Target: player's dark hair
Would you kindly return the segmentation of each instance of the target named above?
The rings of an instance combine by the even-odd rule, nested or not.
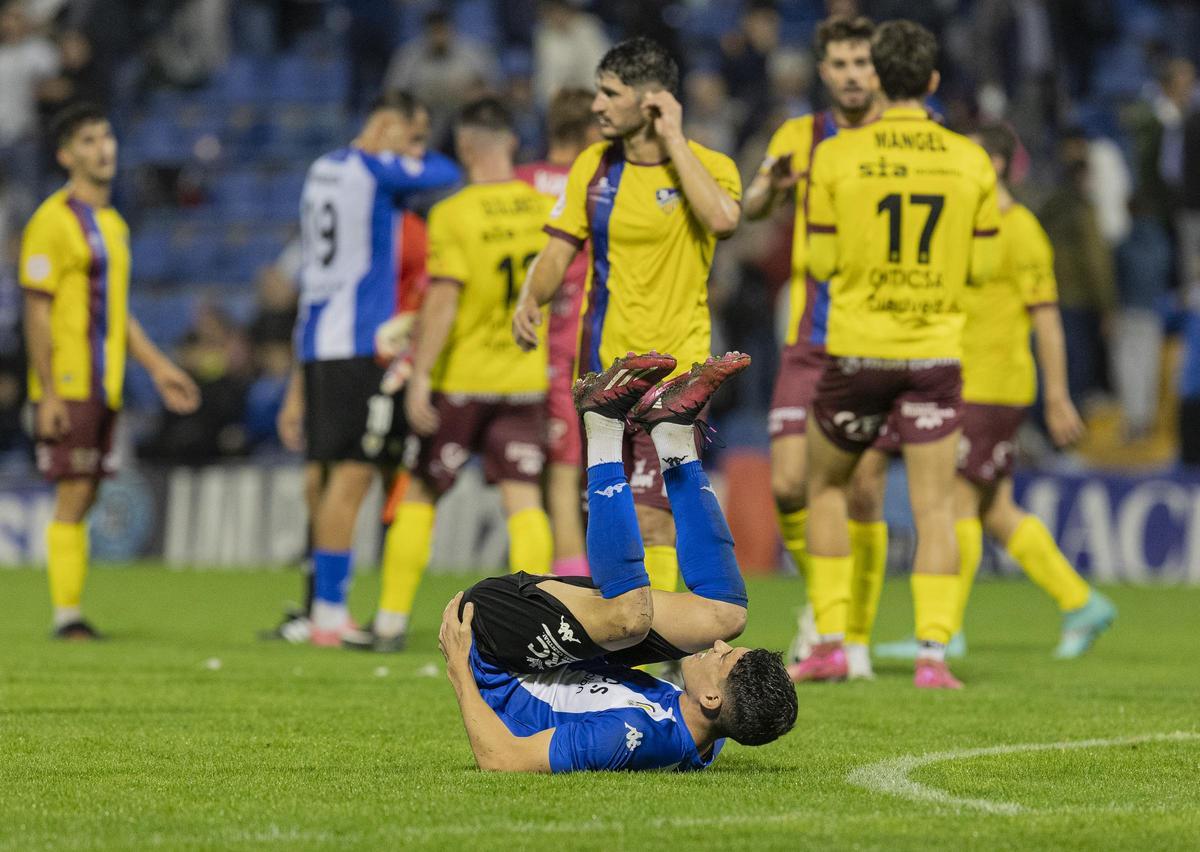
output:
[[[724,735],[743,745],[756,746],[771,742],[789,731],[795,725],[798,709],[796,691],[779,654],[761,648],[748,651],[732,668],[726,679],[724,699],[719,718],[719,726]]]
[[[371,103],[370,113],[385,110],[395,110],[402,114],[406,120],[412,120],[417,113],[427,109],[424,103],[409,91],[400,89],[391,89],[383,92]]]
[[[981,126],[973,132],[981,147],[992,157],[999,157],[1003,162],[1000,177],[1007,180],[1010,172],[1013,160],[1019,148],[1020,144],[1015,132],[1011,127],[1003,123],[994,123]]]
[[[549,104],[547,120],[550,140],[555,143],[560,143],[581,145],[585,142],[589,128],[593,125],[595,118],[591,110],[594,93],[584,88],[565,88],[556,93]]]
[[[814,52],[818,62],[824,60],[828,45],[835,42],[854,41],[865,41],[869,43],[875,35],[876,27],[870,19],[864,16],[856,17],[830,17],[820,23],[814,36]]]
[[[515,123],[512,113],[500,99],[492,96],[486,96],[477,99],[465,105],[460,112],[457,123],[459,127],[468,127],[497,132],[515,132]]]
[[[50,123],[50,137],[57,149],[67,145],[79,129],[86,125],[98,122],[104,122],[109,120],[105,111],[96,104],[84,102],[78,102],[67,106],[54,115]]]
[[[645,37],[636,37],[618,43],[603,56],[597,68],[597,74],[611,73],[623,83],[631,87],[656,85],[668,91],[677,92],[679,85],[679,67],[664,46],[653,40]]]
[[[879,26],[872,41],[871,54],[874,67],[885,95],[891,100],[906,100],[923,98],[928,92],[930,79],[935,69],[938,56],[938,47],[936,39],[930,31],[915,22],[904,20],[888,21]]]

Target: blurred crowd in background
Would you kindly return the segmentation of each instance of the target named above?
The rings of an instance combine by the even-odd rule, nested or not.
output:
[[[273,424],[287,378],[295,303],[296,214],[303,175],[313,158],[352,139],[367,104],[384,88],[407,88],[431,107],[434,145],[446,149],[455,110],[478,93],[499,92],[519,117],[522,161],[544,155],[544,106],[559,87],[592,84],[595,65],[610,44],[637,33],[662,41],[680,60],[686,130],[692,138],[735,157],[748,183],[775,128],[785,119],[824,105],[810,45],[815,25],[830,13],[918,19],[941,39],[942,88],[930,104],[956,129],[999,117],[1011,122],[1026,143],[1016,193],[1039,214],[1054,244],[1073,392],[1093,427],[1092,454],[1123,463],[1200,463],[1200,113],[1195,94],[1200,48],[1200,4],[1185,0],[740,0],[459,0],[11,0],[0,5],[0,461],[12,470],[30,465],[29,441],[21,427],[24,375],[16,265],[21,229],[37,203],[62,180],[42,132],[53,112],[75,99],[109,107],[121,145],[116,203],[133,231],[133,309],[158,343],[172,348],[204,390],[201,411],[182,419],[160,411],[145,375],[131,374],[127,396],[138,452],[142,457],[191,464],[279,451]],[[746,223],[719,251],[711,287],[716,351],[734,347],[751,353],[759,366],[724,404],[726,441],[766,447],[765,415],[777,356],[779,301],[788,277],[792,210],[763,223]]]

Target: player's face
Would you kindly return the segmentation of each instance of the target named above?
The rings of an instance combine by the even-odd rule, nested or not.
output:
[[[115,175],[117,160],[117,142],[110,123],[106,121],[94,121],[79,128],[59,153],[60,164],[73,176],[77,175],[92,182],[105,184],[111,182]]]
[[[733,667],[750,649],[743,647],[735,648],[722,641],[717,641],[711,649],[690,655],[681,661],[681,671],[686,691],[695,698],[700,699],[703,695],[719,692]]]
[[[623,138],[641,129],[647,120],[641,109],[641,93],[634,87],[624,84],[615,74],[603,73],[597,76],[597,90],[592,106],[592,111],[597,120],[597,125],[604,138],[609,139]]]
[[[871,59],[869,42],[862,40],[832,41],[827,45],[825,57],[819,66],[820,76],[836,107],[843,112],[853,113],[866,111],[879,85]]]

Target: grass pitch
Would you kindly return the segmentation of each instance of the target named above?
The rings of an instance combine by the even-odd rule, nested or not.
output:
[[[638,849],[961,848],[1195,849],[1200,842],[1200,589],[1106,589],[1122,611],[1116,625],[1089,657],[1069,664],[1050,660],[1059,620],[1050,602],[1026,582],[981,582],[972,599],[968,628],[970,656],[954,668],[969,684],[963,693],[920,694],[911,687],[908,667],[880,666],[878,682],[801,688],[797,729],[777,744],[754,750],[731,744],[711,770],[702,773],[541,777],[489,775],[476,772],[434,642],[442,605],[467,578],[430,577],[422,590],[409,653],[383,656],[257,642],[254,630],[270,625],[299,583],[292,573],[175,573],[153,568],[95,570],[89,590],[89,614],[114,638],[100,645],[66,645],[47,641],[45,577],[36,571],[0,574],[0,849]],[[751,621],[744,642],[783,648],[790,638],[799,586],[793,579],[751,580]],[[877,636],[891,639],[911,631],[907,583],[888,582]],[[1084,748],[1009,749],[972,757],[955,756],[962,749],[1100,740]],[[356,611],[368,614],[377,580],[369,575],[357,583]],[[898,767],[897,758],[950,751],[949,760]],[[1127,739],[1177,731],[1176,739]]]

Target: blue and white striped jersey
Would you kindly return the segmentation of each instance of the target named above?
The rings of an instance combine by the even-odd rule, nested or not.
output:
[[[554,773],[588,770],[698,770],[708,767],[725,742],[718,739],[708,756],[701,756],[681,714],[679,688],[637,670],[596,661],[579,663],[540,674],[517,675],[484,660],[473,646],[470,659],[475,680],[486,703],[494,710],[512,733],[523,737],[553,728],[549,763]]]
[[[411,193],[453,185],[460,179],[460,170],[451,160],[433,151],[421,159],[369,154],[349,146],[322,156],[309,169],[301,198],[302,256],[300,272],[300,308],[296,333],[296,353],[301,362],[374,356],[374,334],[379,325],[391,318],[396,308],[396,273],[395,222],[396,210]]]

